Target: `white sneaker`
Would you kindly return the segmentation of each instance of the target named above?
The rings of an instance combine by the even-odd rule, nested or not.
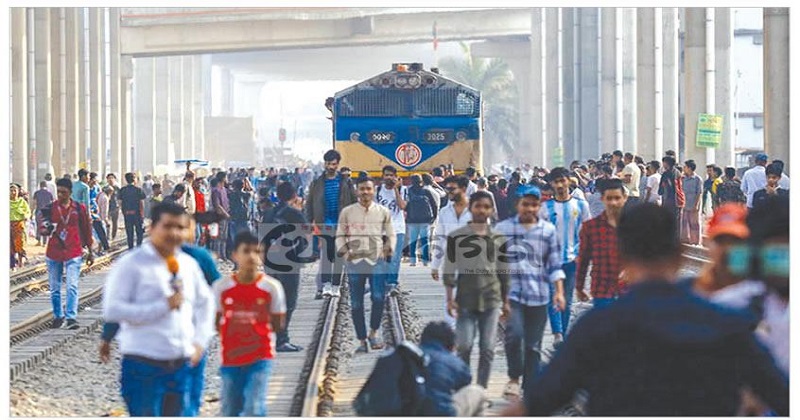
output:
[[[332,288],[331,284],[324,284],[323,288],[322,295],[325,296],[329,297],[332,296]]]
[[[331,296],[334,297],[340,297],[340,286],[333,286],[331,292]]]

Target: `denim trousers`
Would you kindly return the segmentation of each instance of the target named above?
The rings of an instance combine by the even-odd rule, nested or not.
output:
[[[299,290],[300,274],[298,269],[295,269],[287,273],[271,273],[269,274],[280,282],[284,291],[286,302],[286,318],[284,330],[276,334],[277,342],[277,347],[290,342],[289,335],[289,328],[292,315],[296,308],[298,298]]]
[[[46,262],[48,271],[50,294],[54,314],[54,318],[63,318],[65,313],[62,307],[61,291],[62,279],[62,275],[66,270],[66,318],[71,319],[75,319],[78,311],[78,287],[80,274],[80,270],[82,263],[82,256],[81,256],[62,262],[46,258]]]
[[[487,387],[495,352],[496,335],[501,308],[497,307],[483,311],[459,309],[456,325],[456,347],[458,356],[469,366],[471,353],[476,334],[479,336],[479,359],[477,383],[487,389]]]
[[[200,409],[202,405],[202,398],[204,387],[204,374],[208,358],[208,354],[206,351],[203,356],[196,366],[190,367],[187,380],[187,399],[184,406],[183,417],[195,417],[199,416]]]
[[[320,248],[319,272],[322,284],[332,284],[339,287],[341,280],[341,276],[343,265],[342,259],[338,257],[335,247],[335,238],[336,224],[326,224],[321,227],[324,233],[317,236]]]
[[[183,415],[186,399],[188,378],[190,369],[188,359],[183,363],[171,368],[159,366],[125,356],[123,356],[121,367],[121,394],[126,403],[130,416],[135,417],[158,417],[162,416],[177,417]]]
[[[134,246],[134,232],[136,235],[136,246],[142,246],[144,232],[143,221],[139,214],[124,214],[124,220],[128,249],[132,249]]]
[[[102,247],[105,252],[110,248],[104,223],[100,220],[93,220],[92,224],[94,232]]]
[[[504,345],[508,364],[508,375],[510,379],[518,379],[523,376],[523,390],[532,390],[531,384],[538,373],[541,361],[541,351],[542,341],[547,320],[548,305],[534,306],[523,305],[514,301],[510,301],[511,311],[506,325]]]
[[[430,263],[429,239],[430,224],[408,224],[410,264],[415,264],[417,260],[417,244],[421,249],[421,259],[423,263]]]
[[[267,417],[267,406],[266,402],[269,382],[272,370],[272,360],[264,359],[250,364],[241,366],[220,366],[220,375],[222,379],[221,400],[221,417],[236,417],[240,416],[251,417]]]
[[[381,324],[384,306],[385,292],[384,272],[387,264],[379,260],[374,266],[363,261],[356,263],[347,263],[347,271],[349,282],[349,288],[351,309],[351,313],[357,337],[360,340],[366,339],[367,335],[366,327],[364,298],[366,282],[370,281],[370,298],[371,302],[370,327],[373,330],[378,330]]]
[[[603,308],[608,306],[612,304],[617,299],[614,297],[610,298],[593,298],[592,302],[593,304],[593,308]]]
[[[385,279],[386,285],[390,285],[397,286],[401,260],[402,258],[402,252],[404,247],[405,233],[398,233],[396,236],[396,245],[390,263],[386,266]]]
[[[564,311],[557,311],[555,306],[552,302],[552,298],[555,294],[555,287],[553,283],[550,283],[550,303],[548,307],[548,312],[551,329],[554,335],[559,333],[566,337],[568,329],[571,313],[571,308],[576,281],[576,262],[572,261],[561,266],[566,276],[563,282],[564,298],[565,296],[566,304]]]

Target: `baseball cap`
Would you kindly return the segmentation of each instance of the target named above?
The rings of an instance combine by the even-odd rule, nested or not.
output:
[[[755,155],[755,160],[758,161],[768,161],[768,158],[767,154],[763,153],[759,153]]]
[[[713,239],[721,235],[730,235],[741,239],[745,239],[749,237],[750,231],[746,224],[747,210],[744,205],[735,203],[727,203],[716,209],[713,216],[708,225],[708,236]]]
[[[541,192],[539,188],[535,186],[531,185],[520,185],[516,191],[516,197],[520,198],[524,196],[531,195],[535,196],[537,198],[541,198]]]

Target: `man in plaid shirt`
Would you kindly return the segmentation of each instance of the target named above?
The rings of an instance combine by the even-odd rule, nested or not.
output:
[[[505,342],[509,381],[504,392],[504,397],[513,400],[519,396],[519,377],[523,376],[523,387],[527,398],[533,380],[538,371],[541,358],[541,345],[548,314],[548,306],[552,304],[559,311],[564,311],[566,306],[563,282],[565,277],[561,259],[561,248],[555,226],[545,219],[538,216],[541,205],[541,192],[536,186],[520,185],[515,194],[517,198],[516,215],[497,224],[495,230],[506,237],[505,250],[500,249],[508,259],[507,266],[510,272],[508,297],[510,312],[506,321]],[[551,299],[551,284],[555,291]]]
[[[620,179],[599,180],[597,184],[605,210],[597,217],[590,220],[583,225],[580,234],[580,243],[577,261],[576,288],[577,298],[584,302],[588,301],[590,297],[584,290],[586,276],[590,261],[592,265],[591,278],[591,296],[593,300],[594,307],[605,307],[612,303],[618,295],[618,285],[621,268],[617,248],[617,224],[627,200],[627,193]]]

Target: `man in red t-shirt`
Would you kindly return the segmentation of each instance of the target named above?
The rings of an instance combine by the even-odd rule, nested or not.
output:
[[[95,262],[92,250],[92,226],[87,208],[82,204],[71,200],[72,181],[63,177],[56,182],[57,200],[37,212],[37,225],[39,229],[39,235],[51,237],[47,242],[46,256],[51,300],[54,316],[52,328],[60,328],[64,323],[64,315],[66,315],[66,325],[68,329],[78,329],[79,325],[76,319],[78,310],[78,283],[83,256],[82,247],[88,251],[87,263],[90,267]],[[66,270],[66,311],[62,310],[61,295],[62,275]]]
[[[220,369],[222,380],[221,403],[221,415],[227,417],[245,416],[250,417],[267,417],[266,398],[275,350],[275,332],[281,331],[285,324],[286,302],[282,287],[279,282],[260,271],[262,250],[257,237],[247,230],[236,235],[232,257],[239,268],[232,276],[215,282],[213,288],[217,304],[217,322],[221,343],[222,365]]]

